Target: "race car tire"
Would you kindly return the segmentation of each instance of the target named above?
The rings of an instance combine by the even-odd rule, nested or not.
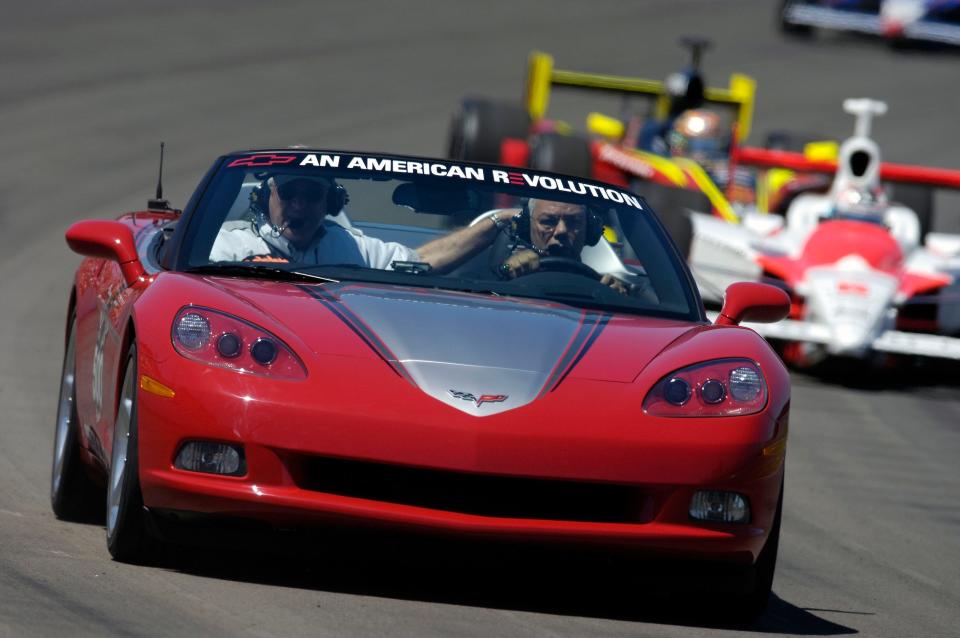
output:
[[[51,481],[51,506],[56,517],[63,520],[90,521],[102,514],[102,500],[97,488],[86,472],[81,458],[78,429],[79,419],[77,414],[75,377],[76,359],[76,313],[71,314],[63,363],[54,441]]]
[[[138,443],[137,378],[137,351],[135,343],[130,349],[123,377],[115,422],[111,463],[108,479],[106,505],[106,534],[108,551],[116,561],[139,564],[148,563],[157,554],[158,542],[149,534],[147,519],[149,515],[144,508],[140,486],[138,460],[139,454]]]
[[[593,164],[589,141],[583,137],[553,133],[544,133],[532,137],[530,141],[530,155],[529,166],[534,169],[564,174],[578,177],[591,178]]]
[[[794,24],[787,21],[787,13],[791,6],[804,3],[795,0],[782,0],[778,14],[777,20],[780,31],[787,36],[808,39],[814,35],[814,28],[809,25]]]
[[[934,213],[934,190],[926,186],[914,184],[892,184],[890,198],[892,202],[900,204],[912,210],[916,213],[919,222],[921,244],[932,228]]]
[[[481,98],[465,98],[452,118],[449,132],[447,157],[456,160],[486,162],[499,162],[502,141],[508,138],[526,139],[529,134],[531,123],[529,114],[522,106],[507,102],[499,102]]]

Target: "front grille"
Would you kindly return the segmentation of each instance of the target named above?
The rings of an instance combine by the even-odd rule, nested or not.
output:
[[[304,489],[332,494],[474,515],[509,518],[601,522],[635,523],[644,522],[650,518],[642,492],[634,486],[613,484],[497,476],[407,467],[378,463],[320,457],[305,458],[297,477],[298,485]]]

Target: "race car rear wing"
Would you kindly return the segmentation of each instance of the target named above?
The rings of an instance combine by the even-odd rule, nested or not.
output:
[[[747,147],[733,147],[731,155],[732,161],[739,165],[746,165],[769,168],[784,168],[804,173],[835,174],[837,169],[836,159],[820,160],[810,159],[802,153]],[[934,187],[960,190],[960,170],[948,169],[882,162],[879,175],[882,181],[916,184]]]
[[[553,57],[546,53],[533,51],[529,57],[526,84],[525,103],[531,117],[535,121],[543,118],[546,114],[551,88],[555,86],[634,95],[647,96],[655,100],[655,116],[662,119],[666,117],[669,109],[669,95],[662,81],[555,69]],[[705,87],[704,96],[706,102],[734,109],[737,135],[738,140],[747,140],[751,125],[756,83],[751,77],[740,74],[732,74],[727,88]]]

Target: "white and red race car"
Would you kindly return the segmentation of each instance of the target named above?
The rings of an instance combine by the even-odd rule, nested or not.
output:
[[[774,324],[750,325],[761,334],[784,345],[783,354],[791,363],[808,366],[832,355],[885,361],[893,354],[960,360],[960,234],[929,232],[915,210],[888,200],[884,185],[893,182],[919,188],[960,189],[960,171],[882,163],[878,146],[869,136],[872,117],[886,112],[886,104],[868,99],[845,100],[844,109],[858,118],[854,135],[842,144],[837,162],[813,162],[798,153],[743,148],[736,160],[740,163],[813,172],[834,172],[833,182],[827,194],[800,194],[790,205],[784,216],[747,212],[736,225],[709,214],[692,213],[693,237],[689,261],[705,302],[719,302],[728,283],[747,280],[780,284],[792,297],[791,319]]]
[[[960,45],[960,0],[782,0],[779,15],[781,31],[788,35],[807,37],[813,35],[815,29],[836,30],[882,37],[893,43],[900,43],[912,41],[955,46]]]

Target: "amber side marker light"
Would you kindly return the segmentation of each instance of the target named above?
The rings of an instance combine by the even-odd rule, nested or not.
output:
[[[141,375],[140,384],[140,389],[165,398],[171,398],[175,397],[175,391],[159,382],[145,375]]]

